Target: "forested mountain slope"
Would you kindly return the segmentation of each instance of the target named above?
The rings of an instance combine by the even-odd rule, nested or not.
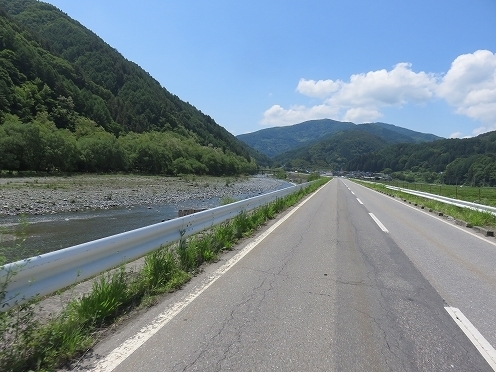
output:
[[[423,133],[411,130],[390,124],[376,122],[378,123],[369,123],[359,124],[355,127],[359,130],[365,131],[378,136],[392,143],[418,143],[429,142],[441,139],[442,138],[432,134]]]
[[[182,173],[230,174],[238,172],[253,172],[257,167],[249,154],[254,154],[248,147],[219,125],[211,118],[169,92],[137,65],[127,60],[92,32],[51,5],[33,0],[0,0],[0,152],[0,170],[42,170],[51,168],[89,171],[134,170],[175,174]],[[69,151],[66,164],[45,160],[37,165],[20,150],[33,144],[25,141],[36,135],[40,145],[38,157],[42,158],[47,150],[45,141],[59,142],[63,148],[56,149],[61,153]],[[94,158],[106,156],[120,158],[102,167]],[[108,145],[115,154],[91,154],[99,148],[103,151]]]
[[[348,122],[341,122],[328,119],[321,120],[313,120],[289,126],[267,128],[255,132],[239,135],[236,137],[256,150],[270,157],[289,151],[315,141],[333,133],[352,128],[356,125]]]
[[[450,184],[468,184],[477,186],[481,185],[496,186],[496,132],[490,132],[472,138],[460,139],[446,139],[420,144],[399,144],[385,147],[375,152],[363,154],[348,162],[344,169],[351,170],[359,170],[375,172],[383,171],[392,172],[411,172],[423,175],[425,181],[431,181],[441,174],[441,181]]]
[[[390,143],[415,143],[435,140],[441,138],[431,134],[426,134],[395,126],[390,124],[380,123],[355,124],[350,122],[342,122],[329,119],[323,119],[319,120],[312,120],[289,126],[269,128],[264,129],[251,133],[239,135],[236,137],[256,150],[271,157],[305,146],[312,146],[317,142],[323,140],[327,141],[334,134],[344,131],[353,131],[353,133],[366,132],[381,138]]]
[[[274,164],[283,166],[287,168],[306,169],[325,169],[340,170],[352,159],[362,154],[376,151],[388,145],[386,140],[374,134],[354,128],[353,130],[340,131],[329,136],[325,139],[306,146],[291,150],[276,156],[273,158]]]

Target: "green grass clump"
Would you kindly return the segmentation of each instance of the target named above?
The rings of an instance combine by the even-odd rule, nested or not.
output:
[[[29,303],[0,314],[0,371],[50,371],[69,364],[75,358],[84,354],[98,341],[98,335],[103,328],[116,321],[134,309],[152,305],[158,301],[158,295],[181,287],[204,263],[214,261],[222,251],[232,248],[238,240],[249,235],[268,220],[274,218],[276,214],[293,205],[329,180],[321,178],[300,191],[250,212],[242,212],[233,219],[187,239],[182,238],[178,244],[161,248],[147,255],[143,267],[137,272],[126,272],[123,267],[103,275],[94,282],[91,292],[81,298],[69,302],[61,313],[41,322],[35,315],[36,299]]]
[[[174,254],[169,247],[164,247],[145,256],[145,263],[141,271],[141,278],[140,282],[150,293],[155,294],[165,290],[166,291],[171,289],[171,282],[177,274],[181,274]]]
[[[118,315],[118,311],[121,306],[128,301],[127,285],[126,276],[122,266],[120,269],[111,273],[101,276],[98,280],[93,283],[93,287],[91,292],[80,299],[73,302],[69,305],[73,309],[75,317],[79,319],[81,323],[99,327],[113,320]]]

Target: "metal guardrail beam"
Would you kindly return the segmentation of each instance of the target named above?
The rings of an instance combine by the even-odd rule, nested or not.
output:
[[[496,215],[496,208],[476,203],[446,197],[434,194],[427,193],[425,192],[407,189],[402,188],[393,186],[386,186],[387,189],[395,190],[422,197],[461,207],[463,208],[467,208],[479,211],[486,212]]]
[[[37,296],[44,296],[87,279],[118,266],[140,258],[164,245],[169,244],[207,229],[233,218],[243,211],[249,211],[298,191],[311,183],[304,183],[230,204],[122,233],[7,264],[0,268],[0,286],[1,290],[0,305],[0,312],[6,311],[13,307],[20,305]]]

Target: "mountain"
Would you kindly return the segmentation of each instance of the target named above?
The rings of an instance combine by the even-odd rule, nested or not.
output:
[[[277,155],[301,146],[312,142],[326,135],[353,128],[356,124],[336,121],[327,119],[321,120],[313,120],[289,126],[268,128],[251,133],[238,135],[237,138],[256,150],[270,157]]]
[[[364,153],[349,161],[345,166],[344,170],[358,170],[374,172],[384,171],[402,176],[401,173],[417,173],[423,181],[430,182],[440,177],[441,181],[450,184],[468,184],[476,186],[496,186],[496,131],[483,134],[476,137],[463,139],[443,139],[430,142],[411,144],[398,144],[387,146],[375,151]]]
[[[432,134],[428,134],[410,130],[390,124],[382,123],[379,122],[375,123],[367,123],[356,125],[359,129],[376,135],[390,142],[395,143],[416,143],[429,142],[437,140],[442,138]]]
[[[256,167],[252,157],[258,155],[208,116],[168,91],[139,66],[125,58],[91,31],[50,4],[34,0],[0,0],[0,142],[0,170],[40,170],[51,168],[66,170],[94,171],[131,170],[172,174],[187,173],[231,174],[242,171],[255,171]],[[52,148],[46,145],[49,135],[76,153],[58,156],[72,159],[69,165],[46,160],[35,165],[36,156],[30,158],[20,150],[39,142],[40,158]],[[109,146],[116,149],[119,160],[113,165],[94,166],[95,158],[103,159],[110,154],[94,154],[93,151],[109,151]],[[26,143],[26,130],[39,139]]]
[[[272,158],[275,165],[283,166],[287,168],[300,169],[333,169],[337,170],[341,169],[351,160],[363,154],[367,153],[374,152],[388,145],[388,141],[375,134],[360,130],[356,127],[349,130],[341,131],[327,136],[327,138],[299,148],[294,149],[278,155]]]
[[[383,123],[356,124],[349,122],[342,122],[329,119],[324,119],[320,120],[313,120],[289,126],[269,128],[246,134],[239,135],[236,137],[261,153],[271,157],[308,145],[312,145],[316,142],[323,140],[327,140],[332,135],[340,132],[351,131],[355,134],[359,132],[366,132],[380,138],[389,143],[414,143],[431,141],[441,138],[434,135],[421,133],[392,125]]]

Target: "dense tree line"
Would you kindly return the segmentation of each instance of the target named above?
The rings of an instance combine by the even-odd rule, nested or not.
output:
[[[345,170],[360,170],[374,172],[385,171],[389,173],[411,172],[422,175],[425,181],[436,179],[448,184],[462,184],[496,186],[496,132],[491,132],[473,138],[461,139],[448,139],[419,144],[400,144],[386,147],[377,151],[360,155],[347,163]]]
[[[190,137],[185,137],[177,133],[152,131],[144,133],[131,132],[117,137],[89,119],[80,117],[76,119],[74,131],[64,128],[58,128],[46,113],[41,113],[29,123],[24,123],[14,116],[8,114],[0,128],[0,170],[15,171],[105,172],[128,171],[168,175],[187,174],[233,175],[242,173],[247,174],[256,172],[257,166],[254,161],[248,162],[244,158],[228,150],[200,145]]]

